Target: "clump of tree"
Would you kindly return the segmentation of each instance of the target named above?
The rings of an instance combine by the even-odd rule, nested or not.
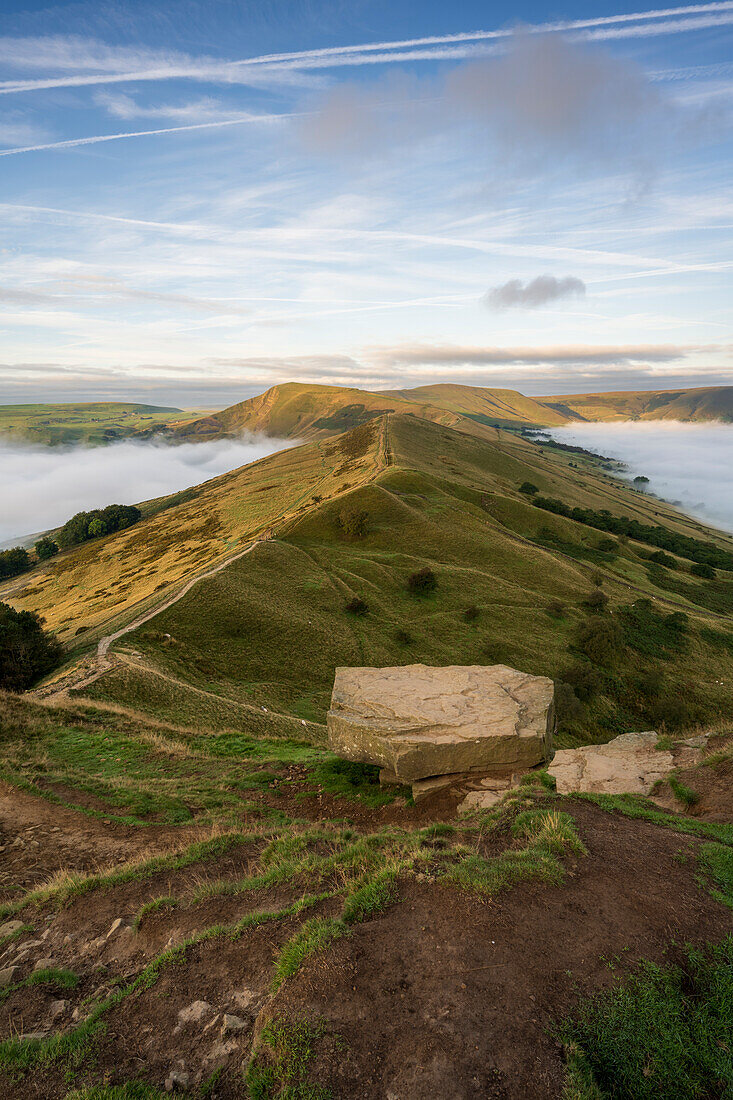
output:
[[[78,545],[90,540],[128,528],[141,518],[141,511],[134,506],[129,505],[111,504],[104,508],[86,512],[80,512],[71,517],[58,532],[58,541],[60,546],[66,548]]]
[[[368,523],[369,515],[365,510],[353,509],[345,509],[340,512],[338,520],[340,528],[348,538],[358,539],[366,536],[368,529]]]
[[[660,526],[645,525],[627,516],[617,516],[605,509],[598,511],[587,508],[571,507],[559,499],[534,496],[533,503],[536,507],[597,529],[636,540],[699,563],[733,571],[733,554],[720,548],[713,543],[682,535]]]
[[[35,543],[35,550],[38,561],[44,561],[49,559],[59,553],[59,546],[55,541],[48,537],[44,537]]]
[[[651,553],[648,560],[656,564],[675,571],[678,567],[678,564],[675,558],[661,550]]]
[[[538,493],[539,491],[538,487],[529,481],[525,481],[519,488],[519,492],[529,496],[532,496]]]
[[[0,579],[5,579],[14,577],[23,573],[30,569],[31,565],[31,561],[26,549],[22,547],[17,547],[0,552]]]
[[[716,570],[710,565],[703,563],[692,563],[690,570],[690,574],[706,579],[714,579],[716,576]]]
[[[407,583],[408,592],[412,595],[419,596],[423,596],[431,594],[437,589],[438,585],[437,579],[434,573],[429,567],[425,567],[409,576]]]
[[[21,692],[32,686],[36,681],[49,672],[61,661],[62,646],[54,634],[43,629],[43,620],[32,611],[17,611],[8,604],[0,603],[0,687],[8,691]]]

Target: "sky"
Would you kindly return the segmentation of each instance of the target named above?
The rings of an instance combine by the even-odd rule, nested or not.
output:
[[[384,389],[445,381],[507,387],[539,395],[599,390],[733,384],[733,193],[733,1],[655,8],[614,3],[439,3],[433,0],[230,0],[6,2],[0,37],[0,402],[124,399],[187,407],[221,407],[288,380]]]

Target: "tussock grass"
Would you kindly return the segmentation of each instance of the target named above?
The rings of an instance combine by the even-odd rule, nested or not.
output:
[[[331,1092],[307,1080],[309,1065],[312,1059],[314,1043],[324,1034],[325,1026],[322,1022],[315,1023],[304,1019],[276,1015],[264,1025],[260,1035],[258,1048],[247,1066],[245,1077],[249,1100],[273,1100],[277,1096],[294,1100],[328,1100]]]

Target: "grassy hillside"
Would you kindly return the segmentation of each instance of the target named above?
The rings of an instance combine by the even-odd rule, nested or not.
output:
[[[635,420],[717,421],[729,423],[733,421],[733,387],[722,386],[662,391],[628,391],[593,394],[563,395],[559,397],[535,399],[559,413],[594,421]]]
[[[567,423],[573,416],[551,407],[541,399],[528,397],[514,390],[478,387],[454,384],[437,384],[410,389],[387,391],[386,396],[394,396],[417,403],[425,402],[450,411],[474,418],[480,422],[501,427],[515,427],[531,425],[554,426]]]
[[[528,480],[545,496],[585,510],[607,511],[732,551],[733,542],[607,475],[593,460],[542,447],[496,429],[480,428],[481,438],[408,415],[378,419],[337,439],[316,442],[280,453],[161,504],[131,530],[73,552],[12,594],[14,604],[39,610],[76,646],[154,606],[213,561],[222,561],[264,530],[276,536],[197,584],[178,601],[112,646],[117,657],[108,672],[85,689],[87,695],[187,726],[248,729],[257,708],[257,728],[280,735],[295,723],[323,723],[336,664],[506,663],[559,681],[564,739],[586,739],[651,725],[679,728],[733,713],[727,675],[733,644],[728,618],[733,607],[733,575],[724,569],[708,579],[692,574],[692,561],[669,554],[654,561],[655,546],[611,537],[579,521],[544,511],[519,489]],[[428,598],[408,594],[407,578],[424,567],[434,571],[438,589]],[[363,530],[350,533],[349,515],[363,514]]]
[[[0,405],[0,435],[46,445],[71,444],[100,445],[133,435],[152,432],[191,417],[193,412],[185,413],[177,408],[114,402],[91,403]]]
[[[288,383],[275,386],[262,394],[214,414],[180,426],[176,432],[178,437],[210,438],[247,432],[260,432],[271,436],[303,440],[340,434],[371,420],[390,413],[403,413],[450,425],[458,425],[461,418],[457,413],[433,405],[427,400],[417,399],[403,400],[398,396],[342,387]]]

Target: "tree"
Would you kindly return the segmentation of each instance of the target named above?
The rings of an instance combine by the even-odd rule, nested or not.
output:
[[[365,537],[367,533],[367,529],[368,513],[363,510],[352,509],[341,511],[339,517],[339,524],[347,537],[356,539]]]
[[[27,550],[22,547],[17,547],[0,552],[0,579],[10,578],[18,575],[30,569],[31,565],[30,559]]]
[[[35,543],[35,551],[39,561],[44,561],[49,559],[54,555],[58,554],[59,550],[57,543],[48,537],[44,537]]]
[[[368,604],[357,595],[345,604],[345,610],[349,613],[360,617],[366,615],[368,612]]]
[[[88,536],[90,538],[100,537],[106,533],[106,527],[103,520],[98,516],[97,516],[89,522],[87,530]]]
[[[520,492],[526,495],[534,495],[539,492],[538,487],[529,481],[525,481],[519,488],[519,492]]]
[[[18,612],[8,604],[0,603],[0,688],[15,692],[21,692],[29,687],[58,664],[62,654],[62,647],[55,635],[42,629],[43,620],[34,612],[26,611]]]
[[[638,487],[641,488],[649,484],[649,478],[645,476],[641,475],[633,478],[633,484]]]

